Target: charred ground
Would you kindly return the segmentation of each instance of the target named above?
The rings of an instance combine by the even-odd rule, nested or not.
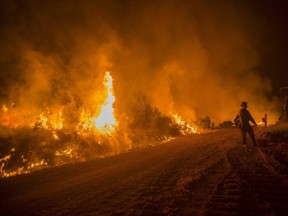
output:
[[[262,127],[256,128],[256,133],[260,146],[252,152],[248,152],[242,147],[239,132],[235,129],[217,131],[207,134],[185,136],[159,146],[129,152],[111,157],[46,169],[29,174],[0,180],[1,198],[1,214],[6,215],[120,215],[288,215],[288,168],[287,125],[281,126]]]

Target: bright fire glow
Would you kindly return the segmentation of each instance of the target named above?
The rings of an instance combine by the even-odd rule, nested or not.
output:
[[[9,136],[10,128],[13,128],[11,135],[19,133],[19,143],[23,140],[23,145],[36,150],[34,155],[32,151],[26,152],[26,148],[21,152],[12,147],[4,153],[0,155],[0,177],[8,177],[28,173],[49,166],[61,165],[69,162],[82,160],[93,157],[94,152],[88,152],[87,148],[95,150],[102,145],[105,153],[106,146],[117,144],[117,137],[119,134],[114,133],[116,129],[120,124],[122,120],[117,121],[114,112],[114,108],[115,98],[113,88],[113,78],[108,70],[103,77],[103,87],[97,92],[100,99],[96,101],[88,101],[96,109],[91,111],[91,106],[87,107],[80,107],[76,109],[76,115],[70,115],[70,112],[66,113],[66,107],[58,108],[45,107],[45,110],[40,110],[35,113],[28,111],[24,112],[12,103],[9,105],[4,104],[0,106],[0,129],[4,129]],[[193,127],[182,119],[180,115],[176,114],[170,114],[168,123],[176,134],[187,134],[198,133],[197,127]],[[160,136],[156,138],[161,141],[167,142],[175,138],[172,132],[164,136]],[[7,145],[18,146],[18,140],[11,142],[9,137],[3,137],[3,145]],[[125,134],[125,140],[130,143],[128,136],[129,134]],[[116,142],[110,138],[115,135]],[[152,133],[148,133],[149,139]],[[72,122],[69,117],[72,116]],[[140,138],[142,140],[142,133]],[[129,132],[129,126],[127,131]]]
[[[9,109],[8,109],[6,104],[2,105],[2,111],[5,113],[7,113]]]
[[[113,94],[113,79],[109,72],[107,71],[104,78],[103,83],[106,89],[107,93],[107,97],[101,109],[100,113],[98,117],[94,119],[94,123],[97,129],[101,131],[109,132],[113,132],[115,128],[116,122],[114,115],[114,110],[113,105],[115,101],[115,97]]]
[[[55,119],[52,123],[51,121],[52,128],[57,129],[62,129],[63,127],[63,122],[64,120],[62,116],[62,111],[59,111],[55,118]]]
[[[181,127],[180,131],[183,135],[187,134],[198,133],[198,131],[196,127],[193,127],[189,124],[183,120],[182,120],[181,116],[180,116],[177,114],[171,114],[171,115],[176,123],[177,124]]]
[[[62,164],[70,160],[79,159],[78,151],[78,147],[74,147],[69,144],[72,137],[82,137],[86,144],[90,142],[90,137],[95,138],[96,137],[94,132],[101,132],[99,134],[112,135],[116,127],[117,123],[114,114],[114,109],[113,107],[115,100],[113,89],[113,79],[110,72],[106,72],[103,81],[104,90],[99,94],[103,100],[102,104],[96,104],[99,108],[99,115],[94,115],[91,113],[96,113],[95,110],[91,112],[82,107],[75,133],[70,136],[66,134],[69,129],[67,130],[63,112],[63,107],[57,110],[46,107],[44,111],[39,112],[38,114],[28,113],[24,113],[18,110],[12,102],[10,106],[5,104],[0,105],[0,126],[6,129],[12,128],[21,130],[21,127],[30,127],[32,130],[27,137],[31,137],[31,143],[38,142],[38,140],[33,140],[34,135],[35,137],[38,132],[40,137],[48,140],[48,143],[39,141],[41,145],[51,145],[51,148],[55,148],[55,155],[56,159],[51,163]],[[19,167],[13,167],[9,164],[16,158],[18,153],[13,147],[10,151],[5,154],[0,154],[0,177],[8,177],[28,173],[40,168],[47,166],[50,162],[50,158],[43,159],[36,157],[31,158],[26,155],[20,155],[22,163],[19,163]],[[51,134],[50,138],[45,136]],[[6,143],[9,143],[8,138]],[[85,140],[87,136],[89,139]],[[64,142],[62,140],[64,136]]]
[[[39,127],[38,126],[43,128],[48,129],[48,124],[47,126],[48,120],[47,116],[43,113],[42,112],[39,116],[35,125],[35,126]]]

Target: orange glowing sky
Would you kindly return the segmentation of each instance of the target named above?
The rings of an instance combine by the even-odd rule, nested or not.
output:
[[[285,84],[281,76],[287,69],[286,61],[282,60],[287,56],[287,34],[285,6],[271,1],[232,1],[224,0],[212,2],[193,0],[189,1],[163,0],[158,1],[146,0],[107,0],[94,1],[90,0],[83,2],[73,0],[68,3],[63,1],[52,2],[47,0],[39,1],[29,1],[3,0],[1,4],[0,57],[1,103],[13,102],[24,110],[37,110],[50,106],[72,110],[83,105],[90,110],[98,109],[93,102],[97,93],[101,91],[101,82],[106,70],[110,70],[114,80],[118,111],[123,107],[132,92],[142,92],[152,99],[154,105],[165,113],[181,113],[185,119],[192,120],[208,115],[216,122],[232,119],[237,111],[242,100],[248,101],[249,107],[257,120],[266,113],[274,120],[278,119],[279,109],[278,88]]]

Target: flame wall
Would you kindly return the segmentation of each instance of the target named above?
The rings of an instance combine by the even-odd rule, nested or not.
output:
[[[224,0],[212,2],[198,1],[149,1],[117,0],[57,1],[39,0],[25,1],[3,0],[1,4],[0,77],[0,103],[14,102],[22,113],[34,113],[47,107],[59,109],[63,107],[64,119],[72,121],[84,107],[91,112],[99,112],[101,103],[102,81],[105,71],[109,70],[114,78],[117,113],[123,112],[130,93],[140,91],[152,98],[155,106],[165,113],[175,112],[180,113],[188,120],[194,120],[199,117],[207,115],[217,122],[233,119],[237,112],[241,101],[246,100],[253,116],[258,120],[267,112],[269,120],[274,121],[278,118],[276,99],[266,98],[273,88],[269,78],[261,73],[261,60],[255,42],[255,27],[258,27],[256,18],[234,2]],[[260,27],[259,31],[265,33]]]

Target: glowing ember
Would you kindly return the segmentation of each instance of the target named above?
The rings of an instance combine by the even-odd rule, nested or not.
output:
[[[55,140],[59,140],[59,138],[58,134],[54,131],[53,130],[52,135]]]
[[[67,148],[65,149],[61,149],[63,150],[56,151],[55,155],[58,156],[63,156],[71,158],[78,158],[77,152],[76,149],[72,148],[71,146],[67,146]]]
[[[11,148],[10,154],[5,156],[2,158],[0,158],[1,167],[0,168],[0,173],[1,177],[9,177],[24,174],[30,173],[32,170],[36,170],[39,167],[44,167],[48,165],[46,161],[43,158],[41,161],[29,163],[29,165],[25,168],[22,166],[18,167],[12,171],[6,171],[5,169],[5,165],[7,161],[8,163],[11,158],[11,154],[16,151],[14,147],[12,150]],[[22,155],[21,159],[22,157],[23,162],[25,162],[28,160],[23,157]]]
[[[108,132],[113,132],[116,124],[116,121],[114,115],[114,110],[113,105],[115,101],[115,97],[113,94],[113,79],[109,72],[107,71],[104,78],[103,83],[106,89],[107,93],[107,97],[105,101],[103,107],[102,105],[100,113],[99,115],[94,121],[95,124],[97,129],[101,131]]]

